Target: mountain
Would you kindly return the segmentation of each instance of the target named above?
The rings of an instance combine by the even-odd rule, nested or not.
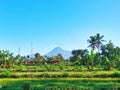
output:
[[[71,51],[63,50],[62,48],[58,47],[54,48],[53,50],[46,54],[46,56],[54,56],[60,54],[66,59],[68,59],[71,55],[72,57]]]

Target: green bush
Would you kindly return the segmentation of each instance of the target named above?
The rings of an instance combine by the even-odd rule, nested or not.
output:
[[[118,72],[114,72],[111,77],[115,78],[114,77],[120,78],[118,77],[120,77],[120,73]]]
[[[2,78],[9,77],[13,74],[12,73],[11,71],[4,71],[6,72],[2,72],[0,76]]]
[[[0,85],[0,89],[2,89],[2,85]]]
[[[24,83],[23,86],[23,90],[30,90],[30,83]]]
[[[18,68],[18,71],[22,71],[26,68],[25,67],[24,65],[20,65]]]
[[[64,72],[62,76],[65,77],[69,77],[70,75],[70,74],[65,72],[65,74]]]

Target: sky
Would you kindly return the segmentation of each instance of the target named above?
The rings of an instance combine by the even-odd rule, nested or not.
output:
[[[99,34],[104,35],[104,39],[108,41],[111,40],[116,46],[120,46],[120,4],[120,0],[0,0],[0,50],[10,50],[10,52],[13,52],[16,56],[18,53],[18,48],[20,48],[20,54],[23,55],[29,55],[31,52],[31,41],[33,44],[33,53],[38,52],[42,55],[46,54],[47,53],[51,50],[56,47],[60,47],[66,50],[81,49],[87,48],[88,47],[87,38],[88,40],[90,36],[97,34],[95,33],[101,33]]]

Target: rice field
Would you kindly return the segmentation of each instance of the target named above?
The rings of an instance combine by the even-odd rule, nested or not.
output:
[[[50,89],[55,90],[119,90],[120,88],[120,79],[118,78],[113,78],[115,79],[109,78],[104,79],[102,78],[90,78],[92,79],[88,78],[61,78],[57,79],[53,78],[38,78],[40,79],[36,78],[23,78],[15,79],[8,78],[4,79],[0,79],[0,85],[1,89],[0,90],[23,90],[25,89],[23,88],[28,88],[24,90],[45,90],[45,89],[48,90],[52,90]]]
[[[38,67],[29,66],[29,67],[25,68],[27,67],[21,69],[17,68],[13,69],[14,68],[8,69],[0,69],[0,90],[120,90],[120,71],[118,70],[108,71],[78,71],[76,67],[74,69],[72,66],[73,71],[71,70],[71,66],[68,67],[63,70],[60,71],[60,68],[55,68],[57,69],[53,71],[52,69],[49,70],[43,66],[42,68]],[[80,68],[78,69],[80,70]]]

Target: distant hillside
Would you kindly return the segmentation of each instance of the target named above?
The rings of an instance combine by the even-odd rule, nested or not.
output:
[[[53,50],[46,54],[46,56],[54,56],[60,54],[66,59],[68,59],[71,55],[72,57],[71,51],[63,50],[62,48],[58,47],[54,48]]]

